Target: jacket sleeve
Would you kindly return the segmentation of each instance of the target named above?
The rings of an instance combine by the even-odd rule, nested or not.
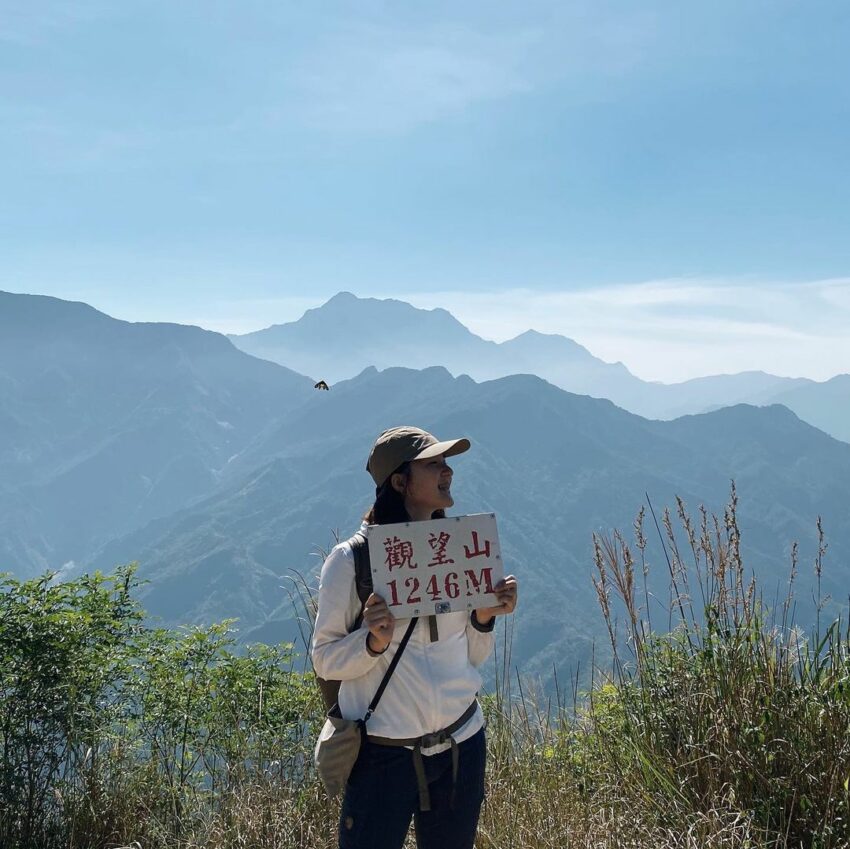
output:
[[[469,662],[476,667],[481,666],[488,658],[493,650],[495,643],[494,629],[496,620],[495,616],[487,626],[483,626],[478,623],[473,610],[466,624],[466,631]]]
[[[356,591],[354,559],[350,546],[344,543],[335,547],[327,557],[322,567],[319,588],[318,608],[312,643],[311,659],[317,676],[331,680],[350,680],[367,673],[377,662],[380,655],[371,653],[367,648],[368,629],[362,627],[349,634],[349,632],[360,611],[360,601]]]

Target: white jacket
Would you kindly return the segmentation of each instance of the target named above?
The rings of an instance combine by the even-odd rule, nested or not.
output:
[[[441,730],[459,718],[472,702],[483,682],[477,668],[487,659],[495,645],[491,626],[487,631],[477,629],[466,611],[437,615],[439,640],[431,642],[428,617],[421,617],[367,727],[369,734],[398,739],[418,737]],[[339,704],[343,718],[354,719],[363,717],[409,624],[409,619],[397,619],[391,644],[385,652],[376,655],[366,648],[368,629],[363,625],[353,632],[349,632],[361,610],[361,603],[356,592],[354,554],[349,544],[345,542],[334,547],[323,564],[320,580],[318,610],[313,636],[311,656],[315,672],[321,678],[340,681]],[[474,735],[484,724],[480,708],[452,737],[459,743]],[[422,750],[424,754],[434,754],[449,748],[450,742]]]

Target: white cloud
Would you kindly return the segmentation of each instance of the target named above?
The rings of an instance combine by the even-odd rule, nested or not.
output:
[[[478,334],[501,342],[529,328],[569,336],[606,361],[622,361],[642,378],[670,382],[711,374],[761,370],[777,374],[825,379],[850,369],[850,278],[800,283],[749,280],[664,280],[562,292],[541,292],[519,289],[493,294],[450,291],[407,295],[403,298],[421,307],[443,306]]]
[[[815,286],[815,294],[825,301],[828,305],[836,307],[841,311],[846,312],[850,312],[850,284],[847,279],[836,279],[823,281]]]

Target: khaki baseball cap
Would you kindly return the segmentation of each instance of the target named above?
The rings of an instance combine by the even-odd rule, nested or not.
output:
[[[386,481],[395,469],[405,462],[420,459],[425,459],[441,455],[451,456],[466,452],[470,447],[470,441],[465,438],[443,441],[439,441],[431,434],[419,428],[408,426],[399,426],[384,431],[377,439],[370,453],[366,468],[379,488]]]

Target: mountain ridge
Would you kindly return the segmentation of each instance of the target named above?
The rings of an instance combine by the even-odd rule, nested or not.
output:
[[[312,403],[293,409],[279,426],[287,439],[283,456],[271,433],[264,463],[256,451],[254,467],[203,502],[106,546],[92,563],[101,569],[135,558],[152,582],[143,602],[155,613],[192,618],[238,616],[244,638],[295,639],[293,614],[282,588],[287,573],[315,574],[321,561],[309,552],[333,544],[332,528],[343,536],[357,528],[373,492],[364,468],[369,446],[381,428],[414,422],[445,438],[468,436],[474,449],[450,462],[455,470],[455,512],[496,512],[507,566],[521,575],[524,603],[535,613],[517,625],[515,658],[525,669],[543,674],[559,652],[572,661],[589,662],[593,636],[592,531],[630,527],[647,491],[659,507],[681,497],[692,505],[703,503],[722,514],[730,480],[737,479],[748,562],[770,582],[785,578],[791,539],[799,538],[804,552],[816,545],[814,519],[822,512],[838,562],[850,554],[850,520],[842,514],[836,494],[847,490],[844,475],[850,475],[850,447],[803,422],[785,407],[742,405],[667,422],[643,419],[604,400],[568,393],[534,375],[509,376],[478,384],[437,367],[420,372],[408,369],[368,370],[342,385],[338,398],[322,393]],[[828,591],[839,592],[844,578],[830,574]],[[343,431],[333,428],[344,410],[348,423]],[[217,588],[207,596],[196,588],[209,585]]]
[[[521,372],[536,373],[567,391],[607,398],[622,408],[649,418],[669,419],[739,402],[762,403],[785,402],[807,421],[850,443],[850,390],[839,381],[835,390],[830,381],[818,382],[803,378],[788,378],[757,371],[746,371],[731,375],[708,375],[673,384],[640,380],[622,362],[608,363],[594,356],[588,349],[566,336],[529,329],[499,344],[476,335],[444,309],[423,310],[396,299],[359,298],[347,291],[306,312],[301,319],[243,335],[229,335],[234,344],[248,352],[334,382],[354,376],[370,365],[383,369],[397,364],[418,369],[440,364],[455,374],[467,373],[479,381]],[[343,312],[347,322],[336,327],[334,316]],[[379,334],[369,334],[363,328],[387,328]]]
[[[445,438],[468,436],[474,450],[451,460],[455,474],[455,513],[487,511],[498,514],[505,563],[522,578],[523,603],[530,613],[515,620],[515,659],[532,675],[591,661],[597,625],[592,581],[593,533],[629,528],[647,493],[659,510],[679,498],[722,514],[731,479],[737,481],[747,562],[771,586],[786,579],[791,540],[800,540],[802,557],[817,547],[815,519],[822,516],[838,568],[824,573],[824,590],[842,600],[850,557],[850,521],[845,510],[850,472],[850,446],[809,425],[785,406],[738,404],[665,422],[641,417],[606,399],[566,391],[546,376],[526,372],[477,381],[466,373],[455,377],[446,366],[367,368],[325,392],[314,392],[309,378],[239,351],[221,335],[178,325],[130,325],[71,305],[60,333],[62,302],[49,302],[50,321],[38,322],[38,300],[25,302],[30,330],[0,344],[0,555],[3,567],[27,562],[30,572],[62,567],[69,575],[136,559],[147,584],[142,602],[170,625],[239,617],[243,639],[292,640],[296,635],[291,603],[282,586],[295,570],[314,579],[319,562],[314,552],[357,527],[375,492],[364,465],[376,434],[394,424],[417,424]],[[664,597],[665,562],[655,540],[649,556],[660,568],[650,587],[653,599]],[[532,332],[524,342],[549,348],[553,339]],[[0,300],[2,321],[15,325],[8,297]],[[848,382],[837,376],[827,387],[841,399]],[[514,373],[527,364],[514,355]],[[401,304],[412,321],[419,313]]]
[[[95,541],[126,530],[162,511],[167,512],[216,486],[219,469],[255,435],[265,419],[273,418],[296,398],[306,398],[313,391],[309,379],[274,363],[258,360],[236,349],[223,335],[200,328],[175,324],[132,323],[114,319],[84,304],[47,297],[0,292],[0,477],[6,482],[0,489],[0,554],[36,570],[84,555]],[[24,517],[41,514],[45,527],[40,534]]]

